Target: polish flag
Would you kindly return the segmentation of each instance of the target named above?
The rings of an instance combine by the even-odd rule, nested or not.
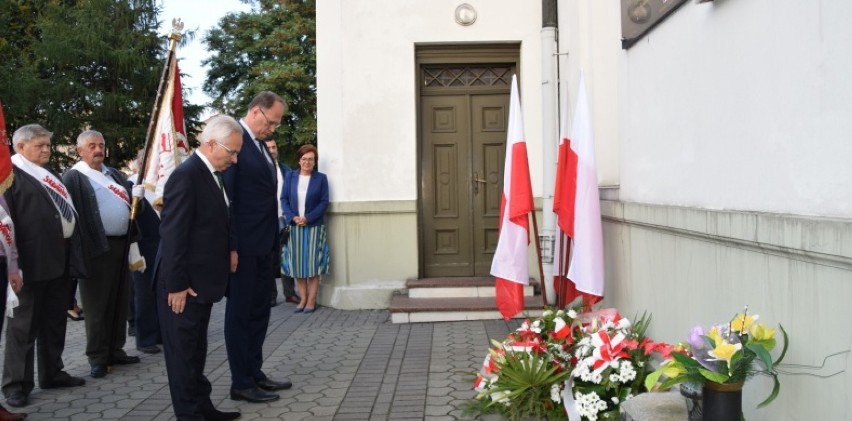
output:
[[[498,244],[494,256],[490,273],[496,277],[496,305],[506,321],[523,311],[524,305],[523,289],[529,282],[528,255],[527,249],[529,244],[529,222],[528,215],[534,208],[526,144],[524,138],[524,129],[516,78],[513,74],[511,89],[506,151]]]
[[[11,186],[14,177],[13,177],[11,157],[11,153],[9,147],[9,140],[7,136],[5,120],[2,108],[2,103],[0,103],[0,194],[6,191],[9,186]]]
[[[567,122],[568,106],[563,106],[563,118],[561,130],[553,211],[557,216],[557,225],[561,232],[554,246],[554,284],[559,292],[559,306],[566,305],[581,295],[586,308],[602,299],[604,294],[604,276],[603,245],[598,185],[595,164],[594,140],[588,99],[583,77],[581,73],[576,109],[570,138],[567,132]],[[570,249],[570,260],[566,257]],[[567,237],[568,241],[562,242]]]

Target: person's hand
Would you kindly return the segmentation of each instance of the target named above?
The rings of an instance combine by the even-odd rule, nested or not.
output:
[[[232,273],[236,272],[238,264],[238,254],[236,250],[232,251],[231,250],[230,259],[230,269],[231,273]]]
[[[172,310],[176,314],[180,314],[184,311],[186,300],[186,295],[188,294],[194,297],[198,295],[195,292],[192,288],[186,288],[188,289],[179,292],[173,293],[168,293],[168,304]]]
[[[132,189],[132,197],[137,198],[142,198],[144,195],[144,185],[140,184],[136,185],[134,185]]]
[[[18,273],[8,273],[8,281],[13,290],[16,294],[20,292],[23,286],[23,281],[21,275]]]

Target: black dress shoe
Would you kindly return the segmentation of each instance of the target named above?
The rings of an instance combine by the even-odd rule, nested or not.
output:
[[[255,387],[254,388],[242,389],[231,389],[230,394],[230,398],[233,400],[244,400],[250,402],[256,403],[269,402],[277,400],[281,397],[277,394],[268,392]]]
[[[236,419],[242,415],[238,412],[225,412],[213,409],[215,410],[204,412],[202,415],[205,421],[228,421]]]
[[[149,346],[137,347],[137,350],[144,353],[149,354],[156,354],[161,352],[161,349],[156,345],[153,345]]]
[[[284,390],[292,388],[292,382],[287,378],[282,379],[282,381],[275,381],[268,378],[256,382],[257,386],[262,389],[270,391]]]
[[[124,365],[139,363],[141,359],[137,356],[132,356],[125,355],[121,356],[117,356],[113,357],[112,362],[113,364]]]
[[[72,376],[65,374],[58,378],[56,378],[48,384],[41,385],[41,388],[46,389],[62,388],[71,387],[76,387],[81,386],[85,384],[85,380],[82,378]]]
[[[27,405],[28,401],[28,396],[22,391],[12,392],[7,398],[6,401],[10,406],[15,407],[23,407]]]
[[[107,373],[107,369],[106,365],[102,364],[96,364],[91,366],[91,371],[90,371],[92,379],[93,378],[101,378],[105,377]]]
[[[285,300],[286,302],[291,303],[298,305],[301,301],[299,297],[297,296],[288,296],[290,297],[286,297]]]
[[[278,299],[274,297],[270,299],[270,307],[275,307],[280,304],[279,303],[277,300]]]

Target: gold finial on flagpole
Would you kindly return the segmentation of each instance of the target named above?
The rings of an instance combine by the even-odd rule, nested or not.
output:
[[[181,33],[184,28],[184,24],[180,18],[176,18],[172,20],[172,28],[170,32],[168,37],[170,41],[169,46],[169,51],[174,51],[177,43],[181,40],[182,36]]]

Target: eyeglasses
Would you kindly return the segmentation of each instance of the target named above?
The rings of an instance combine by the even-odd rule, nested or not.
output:
[[[240,151],[233,150],[227,147],[223,144],[216,141],[212,142],[214,143],[222,148],[228,152],[231,157],[236,156],[239,152]]]
[[[299,160],[300,162],[311,163],[315,161],[315,159],[313,158],[302,158]]]
[[[268,126],[272,128],[274,130],[281,126],[280,122],[274,122],[269,119],[265,114],[262,108],[258,107],[259,110],[264,117]]]

